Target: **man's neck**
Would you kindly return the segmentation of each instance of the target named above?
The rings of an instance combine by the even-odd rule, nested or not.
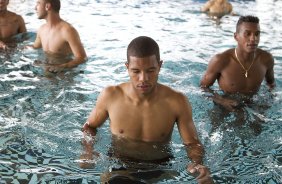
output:
[[[137,103],[148,102],[152,100],[156,97],[156,94],[158,90],[158,84],[156,84],[156,85],[149,93],[145,94],[143,94],[138,91],[132,86],[130,87],[131,89],[129,93],[131,94],[129,94],[133,101],[135,101]]]
[[[238,57],[242,58],[240,61],[242,60],[242,63],[249,62],[253,62],[251,61],[255,58],[256,54],[256,51],[250,52],[245,52],[245,51],[238,48],[238,47],[236,48],[235,48],[237,52],[238,56]]]
[[[5,16],[8,12],[8,10],[7,9],[3,9],[1,10],[0,11],[0,16]]]
[[[54,27],[55,26],[63,20],[61,19],[59,14],[57,13],[53,13],[49,15],[48,16],[46,19],[47,24],[51,27]]]

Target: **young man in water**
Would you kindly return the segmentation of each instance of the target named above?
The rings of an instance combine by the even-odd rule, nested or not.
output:
[[[197,177],[199,183],[212,183],[207,167],[202,165],[204,150],[198,138],[192,117],[192,111],[191,106],[185,95],[172,89],[167,86],[158,83],[158,77],[162,63],[160,56],[158,44],[154,40],[149,37],[141,36],[132,40],[127,49],[127,58],[126,67],[130,78],[129,82],[123,83],[116,86],[111,86],[104,89],[97,99],[96,106],[92,111],[87,121],[83,127],[84,132],[95,135],[97,128],[101,126],[109,117],[110,121],[110,129],[114,139],[112,143],[115,147],[112,155],[122,158],[127,158],[135,160],[146,161],[166,160],[171,154],[164,149],[169,143],[175,123],[177,125],[184,144],[186,146],[188,155],[193,162],[188,165],[187,170],[192,173],[200,173]]]
[[[211,60],[208,65],[208,67],[200,83],[201,87],[208,90],[214,83],[217,79],[220,89],[222,90],[227,94],[241,94],[248,97],[256,93],[259,89],[264,79],[271,90],[275,86],[274,73],[274,60],[272,55],[268,52],[258,48],[260,37],[260,31],[259,18],[252,16],[241,16],[238,20],[234,37],[237,42],[237,47],[227,50],[222,53],[216,54]],[[235,111],[241,103],[233,99],[225,98],[213,92],[213,96],[212,97],[214,102],[224,107],[230,111]]]
[[[9,41],[10,38],[15,35],[26,32],[26,29],[24,20],[22,17],[22,16],[16,14],[16,13],[9,11],[8,11],[7,7],[9,3],[9,0],[0,0],[0,49],[7,49],[8,47],[6,43],[5,42]]]
[[[207,12],[211,15],[218,16],[216,17],[221,17],[227,14],[231,14],[232,10],[232,4],[226,0],[208,0],[205,4],[201,9],[203,12]]]
[[[65,21],[61,19],[59,14],[60,8],[60,0],[37,0],[35,8],[39,19],[45,19],[46,23],[39,28],[36,39],[33,45],[33,48],[42,48],[47,55],[47,64],[50,64],[46,69],[51,72],[58,72],[66,68],[72,68],[82,63],[86,60],[86,54],[82,44],[78,33],[74,27]],[[74,56],[74,58],[69,58],[70,54]]]

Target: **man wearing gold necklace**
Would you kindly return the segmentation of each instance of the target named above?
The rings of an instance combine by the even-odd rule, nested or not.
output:
[[[202,88],[210,90],[209,89],[217,79],[220,88],[227,94],[233,94],[237,93],[247,95],[245,96],[250,96],[258,91],[264,79],[271,90],[275,86],[274,73],[273,66],[274,68],[274,60],[272,55],[268,52],[258,48],[260,37],[260,31],[259,18],[254,16],[241,16],[238,21],[236,27],[236,32],[234,33],[234,37],[237,42],[237,47],[235,48],[229,49],[221,53],[215,55],[210,61],[200,84]],[[214,102],[221,105],[230,111],[234,111],[239,104],[236,100],[224,98],[214,92],[212,97]]]

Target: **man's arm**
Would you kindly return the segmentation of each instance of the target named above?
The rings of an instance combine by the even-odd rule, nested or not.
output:
[[[201,80],[200,85],[200,86],[205,92],[209,93],[208,97],[209,97],[217,104],[221,105],[230,111],[234,111],[235,109],[239,104],[238,102],[233,100],[224,98],[215,92],[211,89],[210,88],[219,77],[220,77],[221,73],[221,72],[224,68],[226,63],[224,58],[228,58],[229,57],[226,53],[224,54],[218,54],[213,57],[210,61],[208,65],[207,69],[204,75]]]
[[[64,68],[72,68],[82,63],[86,60],[87,57],[83,46],[80,39],[78,32],[71,26],[65,30],[65,38],[66,42],[68,42],[74,56],[74,59],[68,62],[69,63],[62,64]]]
[[[19,17],[19,26],[18,33],[24,33],[28,30],[26,30],[25,22],[22,16],[18,15]]]
[[[266,73],[265,78],[267,84],[271,91],[275,86],[274,70],[274,59],[272,55],[270,53],[270,58],[269,62],[266,63],[269,65]]]
[[[224,61],[221,60],[222,56],[220,54],[216,54],[218,55],[213,56],[209,62],[208,65],[207,69],[201,80],[200,85],[200,86],[204,88],[208,88],[213,85],[215,81],[219,78],[221,72],[222,66]]]
[[[80,159],[83,161],[80,163],[80,167],[84,168],[88,168],[93,166],[93,159],[94,155],[98,156],[100,154],[96,152],[95,152],[93,147],[94,143],[94,136],[95,136],[97,132],[97,128],[103,124],[106,120],[108,118],[107,105],[107,98],[108,100],[107,94],[109,90],[105,89],[99,96],[96,103],[96,107],[92,110],[86,122],[83,126],[82,129],[84,136],[83,140],[82,141],[83,151],[80,157]]]
[[[90,134],[94,136],[96,135],[97,128],[103,124],[106,120],[108,117],[108,101],[110,97],[110,93],[111,89],[109,86],[108,88],[104,89],[99,96],[96,103],[96,107],[92,110],[86,122],[83,126],[83,131],[88,134]]]
[[[188,101],[184,95],[183,94],[182,100],[182,104],[178,105],[181,107],[177,123],[178,128],[184,144],[186,146],[187,150],[188,157],[192,160],[192,162],[200,164],[202,163],[203,156],[204,154],[204,150],[198,138],[195,126],[192,117],[192,112],[190,103]]]
[[[32,48],[36,49],[41,48],[42,48],[42,45],[40,36],[41,28],[40,28],[37,33],[36,38],[32,46]]]
[[[179,97],[178,102],[178,107],[179,107],[177,111],[179,112],[177,120],[177,125],[184,144],[185,145],[188,157],[192,160],[192,163],[188,165],[187,169],[188,171],[189,172],[193,174],[198,173],[199,175],[195,178],[197,179],[199,183],[213,183],[208,168],[203,165],[202,165],[204,153],[204,149],[198,138],[197,133],[192,117],[192,109],[190,104],[188,100],[185,96],[181,94]]]

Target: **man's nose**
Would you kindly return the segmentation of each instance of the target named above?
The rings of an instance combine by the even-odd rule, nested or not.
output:
[[[258,36],[254,34],[253,33],[250,37],[251,42],[252,41],[254,41],[258,40]]]
[[[140,75],[140,79],[139,77],[140,81],[147,81],[148,79],[149,78],[147,73],[145,72],[141,72]]]

